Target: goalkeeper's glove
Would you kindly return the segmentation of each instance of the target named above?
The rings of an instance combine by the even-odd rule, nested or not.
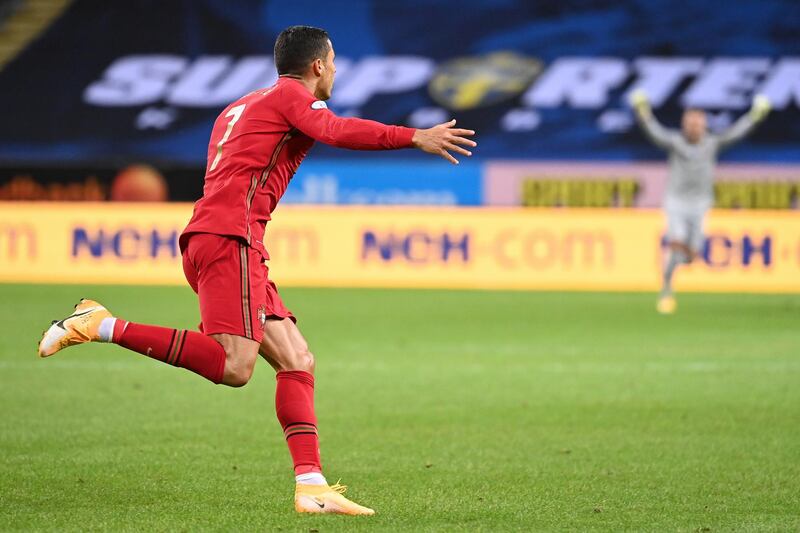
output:
[[[635,111],[641,115],[647,115],[650,111],[650,104],[647,95],[644,90],[640,89],[636,89],[630,93],[629,98],[629,102],[632,108],[633,107]]]
[[[752,106],[749,112],[750,118],[755,122],[759,122],[767,116],[771,109],[771,104],[768,98],[762,94],[757,94],[753,100]]]

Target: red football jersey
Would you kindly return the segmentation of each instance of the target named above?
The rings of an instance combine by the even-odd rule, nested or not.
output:
[[[315,140],[338,147],[362,150],[384,150],[410,147],[415,129],[388,125],[363,119],[337,117],[297,79],[281,77],[273,87],[253,92],[230,104],[216,119],[210,138],[203,196],[195,205],[192,218],[180,237],[181,250],[185,249],[186,238],[193,233],[208,233],[241,238],[268,259],[268,255],[263,243],[265,227],[294,174]]]

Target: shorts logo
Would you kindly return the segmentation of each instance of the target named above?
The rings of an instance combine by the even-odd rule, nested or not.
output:
[[[327,105],[324,101],[318,100],[312,103],[310,107],[315,110],[323,109],[327,109]]]
[[[264,304],[260,305],[257,312],[258,314],[258,319],[262,329],[263,329],[266,323],[267,317],[265,306]]]

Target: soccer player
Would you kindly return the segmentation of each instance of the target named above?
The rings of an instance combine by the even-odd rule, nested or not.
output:
[[[677,307],[672,288],[672,278],[678,264],[690,264],[701,251],[704,242],[703,227],[705,215],[713,203],[713,176],[718,153],[748,135],[769,112],[771,105],[764,95],[755,96],[750,110],[728,129],[717,135],[708,133],[706,116],[703,110],[690,108],[683,113],[681,131],[666,129],[654,117],[646,93],[641,90],[634,90],[630,99],[640,126],[654,144],[668,152],[670,170],[664,203],[668,225],[667,234],[669,250],[663,270],[663,283],[656,309],[663,314],[673,314]]]
[[[213,126],[209,145],[203,197],[195,204],[193,215],[179,239],[186,279],[199,297],[201,319],[200,332],[133,323],[115,317],[97,301],[82,299],[71,315],[50,325],[39,345],[40,357],[48,357],[68,346],[89,342],[110,342],[174,366],[185,368],[217,384],[240,387],[249,382],[259,353],[277,371],[276,410],[293,462],[296,479],[295,507],[298,512],[370,515],[375,512],[343,497],[344,485],[329,485],[322,473],[314,405],[314,358],[292,315],[282,301],[264,263],[269,257],[264,245],[265,227],[293,175],[315,141],[356,150],[387,150],[414,147],[458,164],[451,152],[470,157],[474,131],[454,128],[455,120],[424,130],[387,125],[357,118],[339,118],[327,108],[325,101],[330,98],[336,71],[333,47],[326,31],[308,26],[292,26],[279,34],[273,54],[279,78],[274,86],[247,94],[224,109]]]

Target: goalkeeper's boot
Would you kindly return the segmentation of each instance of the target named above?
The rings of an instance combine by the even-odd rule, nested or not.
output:
[[[672,295],[664,295],[659,298],[657,305],[657,311],[661,314],[667,315],[672,314],[676,311],[677,307],[677,303],[675,299]]]
[[[346,486],[337,483],[331,486],[326,485],[311,485],[297,483],[295,494],[295,508],[298,513],[331,513],[351,515],[372,515],[376,512],[372,509],[356,504],[342,495],[346,490]]]
[[[102,320],[111,316],[110,312],[103,306],[94,300],[82,299],[75,307],[75,311],[70,315],[60,320],[54,320],[48,330],[44,332],[38,348],[40,357],[48,357],[69,346],[100,340],[99,329]]]

